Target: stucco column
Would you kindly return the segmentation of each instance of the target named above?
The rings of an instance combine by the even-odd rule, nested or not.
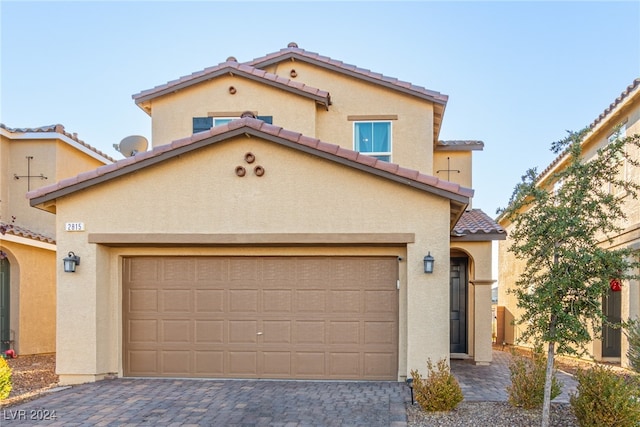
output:
[[[469,282],[472,283],[474,292],[474,311],[475,315],[474,324],[474,361],[476,365],[488,365],[492,360],[492,329],[491,308],[492,304],[491,299],[491,286],[496,280],[473,280]]]

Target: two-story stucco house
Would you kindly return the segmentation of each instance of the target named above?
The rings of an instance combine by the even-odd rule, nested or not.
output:
[[[0,262],[0,343],[2,351],[10,348],[21,354],[53,353],[56,349],[56,271],[57,265],[55,233],[55,217],[49,213],[32,208],[25,196],[27,192],[112,162],[111,158],[80,140],[77,135],[66,132],[63,126],[57,125],[34,128],[10,128],[0,123],[0,221],[8,227],[7,232],[0,236],[0,250],[4,254]]]
[[[411,369],[426,369],[427,358],[468,357],[481,364],[491,362],[491,241],[505,237],[504,231],[480,210],[472,209],[472,152],[484,148],[481,141],[439,141],[439,135],[448,96],[304,50],[293,42],[287,48],[242,64],[232,57],[220,64],[133,95],[134,102],[152,119],[152,149],[28,194],[31,205],[56,214],[59,252],[73,251],[82,261],[73,274],[58,268],[57,369],[62,383],[93,381],[106,375],[168,377],[404,380]],[[84,223],[84,232],[65,232],[65,223]]]
[[[620,138],[640,133],[640,79],[636,79],[621,95],[590,124],[589,132],[583,142],[583,152],[587,161],[597,154],[597,150],[617,137],[616,129],[620,132]],[[504,342],[508,344],[527,345],[519,340],[523,331],[517,326],[513,326],[512,320],[520,315],[516,298],[507,291],[516,282],[524,267],[508,250],[512,242],[508,239],[499,243],[499,311],[505,314],[499,318],[501,325],[504,329]],[[614,286],[603,301],[603,310],[609,321],[615,323],[640,316],[640,285],[636,279],[622,284],[620,291]],[[626,247],[640,252],[640,201],[632,198],[612,185],[607,190],[619,198],[628,217],[622,225],[623,231],[613,239],[613,243],[601,242],[606,247],[615,248]],[[627,355],[628,343],[626,338],[619,328],[605,327],[601,339],[594,340],[586,349],[596,360],[620,363],[626,368],[629,364]],[[540,186],[550,182],[550,177],[567,163],[566,155],[560,155],[539,175]],[[640,182],[640,171],[626,162],[618,172],[626,180]],[[499,223],[508,231],[513,227],[506,218],[498,218]],[[630,146],[627,154],[633,158],[640,159],[640,153]]]

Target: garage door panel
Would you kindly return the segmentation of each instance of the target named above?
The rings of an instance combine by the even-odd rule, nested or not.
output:
[[[395,313],[397,309],[397,304],[395,301],[395,297],[396,291],[382,290],[364,291],[364,312],[368,314],[371,313]]]
[[[154,289],[133,289],[128,291],[129,300],[128,310],[131,312],[158,312],[158,291]]]
[[[194,373],[198,376],[207,377],[205,376],[214,377],[224,377],[224,352],[220,350],[218,351],[209,351],[203,350],[201,351],[194,351]]]
[[[297,374],[302,377],[310,377],[323,378],[326,374],[326,359],[324,351],[318,351],[316,352],[296,352],[296,358],[295,365]]]
[[[192,298],[192,291],[188,289],[164,289],[160,291],[160,311],[167,313],[173,312],[174,313],[191,313],[193,310],[191,302]]]
[[[397,375],[398,328],[397,259],[393,257],[134,257],[124,259],[123,284],[123,367],[126,376],[207,377],[395,380]]]
[[[187,350],[165,350],[160,352],[161,368],[161,373],[168,375],[182,376],[182,377],[190,375],[191,371],[191,363],[190,352]]]
[[[195,292],[195,311],[198,313],[224,313],[224,306],[225,290],[197,289]]]
[[[326,295],[327,291],[323,290],[315,289],[313,290],[300,290],[296,291],[296,306],[298,312],[307,313],[324,313],[326,310]]]
[[[236,351],[232,350],[228,352],[228,373],[232,375],[245,376],[249,376],[253,377],[257,376],[258,372],[257,362],[258,356],[256,351]]]
[[[330,296],[331,304],[328,311],[332,313],[361,313],[361,294],[359,290],[337,290],[335,291],[331,291]]]
[[[395,341],[395,329],[396,325],[392,322],[387,322],[367,321],[364,325],[364,343],[368,345],[373,344],[392,345]]]
[[[194,340],[196,344],[224,344],[224,320],[195,320],[195,333]]]
[[[325,329],[326,321],[321,320],[319,321],[296,321],[295,328],[295,334],[293,342],[299,344],[324,344],[326,340],[326,336]]]
[[[158,321],[155,319],[136,319],[134,320],[130,320],[128,324],[128,335],[130,343],[154,343],[158,341]]]
[[[229,343],[236,344],[253,344],[257,343],[258,323],[256,320],[232,320],[228,322],[229,332]]]
[[[181,344],[190,343],[192,339],[190,331],[190,320],[160,320],[161,338],[160,342],[170,344],[176,343]]]
[[[255,315],[258,311],[258,290],[253,289],[249,290],[237,290],[236,289],[228,291],[230,304],[229,312],[234,313],[250,313]]]
[[[279,377],[290,378],[292,373],[291,353],[287,351],[264,351],[262,353],[263,363],[262,361],[264,375],[270,377]]]
[[[288,314],[293,311],[293,294],[292,290],[275,289],[271,290],[262,290],[263,306],[263,311],[266,313],[281,313]]]
[[[291,344],[292,340],[291,321],[283,320],[265,320],[263,323],[261,339],[264,344]]]

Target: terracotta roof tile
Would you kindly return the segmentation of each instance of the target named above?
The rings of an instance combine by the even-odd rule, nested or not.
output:
[[[103,152],[79,139],[76,133],[70,133],[66,131],[63,125],[59,124],[30,128],[11,128],[0,122],[0,127],[11,133],[56,133],[61,134],[110,161],[115,163],[115,159]]]
[[[252,66],[247,63],[243,64],[239,64],[236,62],[224,62],[215,67],[211,67],[201,71],[180,78],[141,92],[131,96],[138,104],[168,94],[180,89],[217,77],[230,74],[229,73],[259,80],[269,84],[293,91],[302,95],[311,97],[327,106],[330,105],[330,96],[329,92],[280,76]]]
[[[640,78],[636,78],[633,83],[626,88],[616,100],[607,107],[588,127],[592,130],[609,116],[616,107],[635,92],[640,91]],[[566,151],[559,155],[538,175],[538,179],[544,176],[552,170],[566,155]]]
[[[432,191],[463,203],[468,203],[468,198],[472,197],[473,190],[433,177],[421,174],[417,171],[390,164],[367,155],[343,148],[337,145],[306,137],[297,132],[289,131],[277,126],[271,125],[257,119],[246,117],[228,123],[174,142],[167,146],[156,147],[149,151],[143,152],[109,165],[102,166],[95,171],[96,176],[101,177],[117,171],[127,172],[128,167],[132,172],[144,166],[145,160],[153,158],[170,151],[177,147],[184,147],[215,136],[219,137],[229,132],[234,132],[235,136],[240,131],[249,132],[253,129],[265,135],[276,136],[281,139],[283,144],[295,148],[299,146],[311,147],[319,153],[324,153],[329,156],[341,157],[363,166],[372,167],[371,172],[389,173],[391,177],[401,177],[404,183],[414,182],[417,186],[426,185],[432,188],[425,191]],[[94,179],[93,175],[85,173],[81,176],[73,177],[50,186],[42,187],[27,193],[27,198],[32,199],[44,198],[41,202],[52,199],[62,194],[52,194],[61,191],[65,191],[62,195],[74,192],[73,186]],[[121,173],[113,176],[120,176]]]
[[[40,241],[48,243],[55,244],[56,242],[54,238],[40,233],[35,232],[23,227],[17,225],[0,222],[3,225],[7,227],[6,233],[9,234],[26,238]]]
[[[470,209],[472,210],[465,211],[454,228],[452,234],[456,237],[460,237],[472,235],[497,235],[501,238],[506,238],[506,231],[483,211],[479,209]]]
[[[414,85],[408,82],[403,81],[375,72],[336,60],[296,47],[288,47],[276,52],[250,60],[247,64],[260,68],[272,63],[291,58],[305,59],[331,66],[344,71],[357,74],[364,78],[375,80],[415,92],[416,95],[422,95],[427,97],[436,102],[445,104],[448,100],[448,96],[435,91],[425,89],[424,87]]]

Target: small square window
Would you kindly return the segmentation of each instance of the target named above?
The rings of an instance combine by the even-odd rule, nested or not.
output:
[[[354,149],[359,152],[363,153],[387,162],[391,161],[391,122],[387,121],[376,121],[374,122],[354,122]]]

